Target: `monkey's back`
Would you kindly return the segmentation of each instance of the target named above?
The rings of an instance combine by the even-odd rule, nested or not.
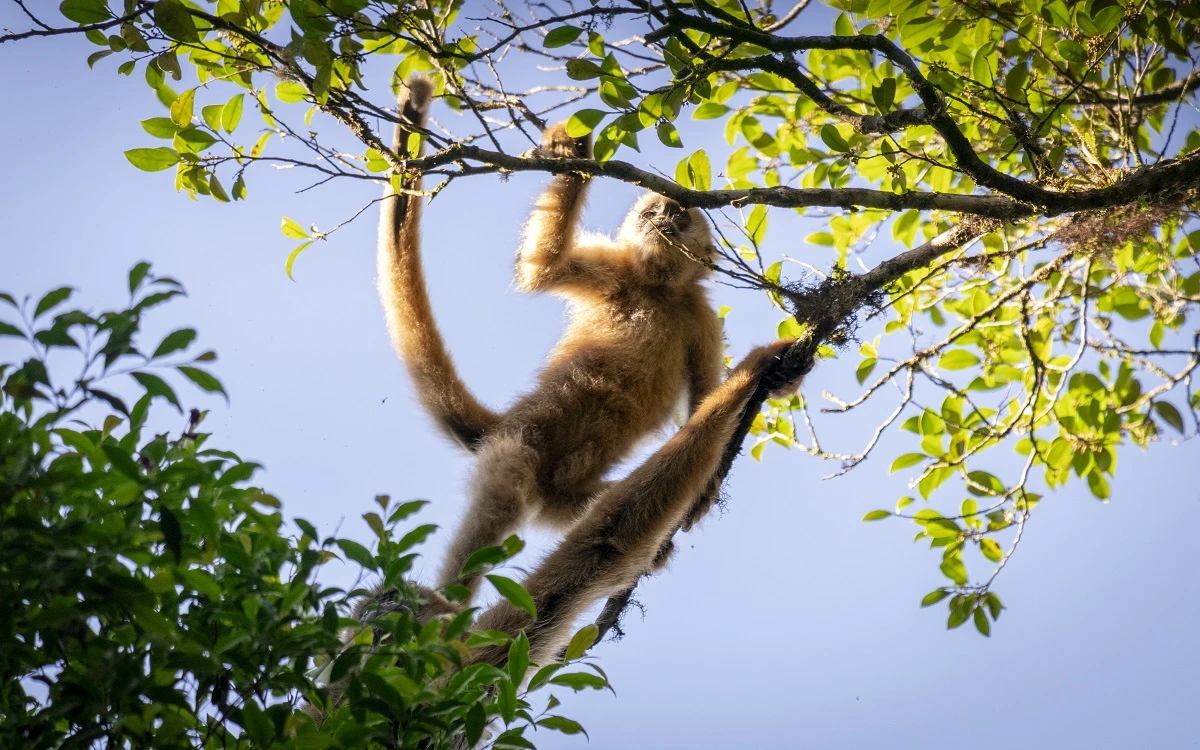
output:
[[[538,483],[545,496],[557,498],[595,486],[607,470],[627,455],[639,439],[664,425],[688,383],[689,353],[696,341],[713,336],[713,327],[720,325],[699,284],[684,287],[626,288],[605,299],[575,302],[568,330],[552,352],[534,391],[520,398],[503,416],[497,433],[520,436],[539,455]]]

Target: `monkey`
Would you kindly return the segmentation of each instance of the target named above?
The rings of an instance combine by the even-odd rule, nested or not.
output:
[[[543,666],[555,660],[572,635],[577,620],[594,602],[630,587],[655,564],[655,558],[694,507],[696,499],[713,484],[722,453],[733,438],[748,402],[761,380],[794,341],[787,338],[751,351],[722,384],[701,402],[684,425],[670,439],[625,478],[606,485],[556,547],[522,582],[538,612],[536,619],[504,600],[479,615],[473,627],[480,630],[498,630],[512,637],[523,631],[529,639],[531,663]],[[466,610],[467,603],[450,601],[435,589],[420,585],[420,601],[413,615],[422,626],[434,618],[455,616]],[[398,599],[394,590],[377,590],[358,604],[352,616],[366,627],[375,618],[411,605]],[[507,660],[507,645],[474,648],[463,665],[482,662],[501,668]],[[330,705],[338,704],[350,677],[329,686]],[[799,378],[772,391],[774,396],[790,393],[799,386]],[[318,722],[324,718],[318,707],[309,705],[309,712]]]
[[[662,427],[685,390],[691,413],[720,382],[724,369],[722,327],[702,285],[714,266],[716,251],[704,213],[652,192],[641,196],[623,222],[615,239],[576,231],[589,181],[583,174],[557,174],[539,198],[525,228],[516,263],[516,287],[526,293],[548,292],[567,298],[571,314],[567,328],[538,375],[535,387],[501,414],[486,408],[471,394],[458,375],[433,318],[423,277],[419,252],[420,177],[404,177],[401,196],[388,191],[382,205],[378,260],[379,285],[393,344],[408,368],[420,401],[442,431],[479,457],[470,486],[470,504],[441,569],[439,585],[460,581],[472,597],[479,587],[479,576],[461,576],[464,563],[474,551],[498,543],[527,521],[567,530],[583,516],[593,498],[605,487],[603,476],[645,436]],[[409,134],[423,129],[434,89],[427,79],[415,77],[401,96],[395,139],[397,152],[408,144]],[[591,137],[572,138],[562,123],[544,131],[539,153],[554,158],[588,158]]]

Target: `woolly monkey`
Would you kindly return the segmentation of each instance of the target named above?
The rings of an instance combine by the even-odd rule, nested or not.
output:
[[[662,426],[685,390],[691,412],[720,381],[723,368],[721,325],[700,283],[709,275],[716,251],[703,213],[655,193],[640,197],[614,239],[576,231],[589,179],[579,174],[555,175],[529,218],[517,259],[517,286],[525,292],[552,292],[570,300],[569,326],[537,378],[536,387],[500,414],[481,405],[459,378],[433,319],[419,258],[420,177],[404,177],[404,195],[388,195],[383,202],[378,256],[380,287],[393,344],[406,363],[421,402],[443,431],[480,457],[471,486],[471,502],[440,572],[439,586],[458,581],[464,561],[477,549],[498,543],[528,520],[568,529],[582,517],[593,497],[604,488],[603,475],[629,453],[639,439]],[[400,101],[401,123],[396,126],[396,152],[406,157],[409,134],[423,128],[433,91],[427,78],[412,78]],[[545,130],[540,153],[553,158],[587,158],[589,139],[574,139],[561,123]],[[473,576],[462,581],[473,594],[480,580]]]
[[[792,342],[785,340],[753,350],[717,389],[702,401],[683,427],[625,479],[614,482],[601,491],[555,549],[522,581],[538,612],[536,620],[504,600],[481,614],[473,627],[498,630],[513,636],[524,630],[529,640],[531,663],[541,666],[552,662],[571,637],[578,617],[595,601],[631,587],[654,564],[656,556],[712,482],[724,451],[734,436],[746,405],[762,378]],[[450,602],[435,591],[421,586],[422,601],[415,615],[421,624],[440,616],[455,616],[468,605]],[[353,616],[365,625],[377,617],[410,604],[398,601],[393,591],[381,590],[362,601]],[[472,651],[467,663],[484,662],[500,667],[507,661],[507,646],[489,646]],[[339,703],[350,676],[330,686],[330,704]],[[775,393],[793,391],[799,381],[784,386]],[[320,720],[320,712],[311,706],[309,712]]]

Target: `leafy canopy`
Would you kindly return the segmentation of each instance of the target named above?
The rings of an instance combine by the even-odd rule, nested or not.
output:
[[[300,166],[320,181],[384,180],[404,170],[422,170],[434,192],[483,172],[576,171],[632,182],[721,213],[723,272],[733,284],[764,291],[781,309],[778,335],[815,337],[823,356],[850,359],[861,391],[769,402],[750,427],[757,459],[771,441],[854,467],[869,456],[888,429],[911,433],[911,448],[890,463],[910,478],[911,491],[867,518],[905,517],[934,551],[946,584],[923,598],[926,605],[946,600],[950,628],[971,621],[985,636],[1002,607],[991,585],[1016,548],[1027,519],[1046,493],[1077,482],[1107,501],[1120,448],[1172,434],[1194,435],[1200,400],[1189,388],[1200,354],[1189,318],[1200,298],[1194,204],[1200,180],[1200,134],[1194,114],[1199,11],[1196,3],[1038,0],[834,0],[825,8],[721,0],[512,3],[477,21],[462,0],[431,0],[418,6],[391,0],[220,0],[216,3],[67,0],[59,8],[97,47],[90,64],[115,54],[119,74],[143,76],[164,109],[142,123],[151,139],[126,155],[138,169],[174,171],[176,189],[222,201],[246,198],[248,177],[261,163]],[[428,134],[428,156],[393,153],[373,123],[393,121],[393,88],[415,71],[431,75],[444,106],[461,115]],[[859,449],[827,449],[820,440],[819,402],[833,415],[876,403],[881,423]],[[595,160],[551,160],[529,151],[546,120],[563,117],[573,135],[594,134]],[[797,265],[787,236],[771,232],[771,207],[821,219]],[[331,233],[284,218],[282,233],[299,241],[285,264]],[[681,152],[675,163],[649,164],[637,152],[650,139]],[[723,123],[725,144],[697,148],[696,119]],[[329,128],[358,140],[355,153],[327,145]],[[552,70],[530,83],[534,63]],[[35,28],[0,40],[42,35]]]

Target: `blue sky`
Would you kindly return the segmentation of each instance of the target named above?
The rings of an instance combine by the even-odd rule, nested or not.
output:
[[[972,748],[1198,747],[1200,560],[1192,537],[1200,522],[1196,443],[1123,452],[1110,504],[1099,504],[1077,483],[1043,501],[996,589],[1008,607],[987,640],[968,627],[946,632],[944,608],[919,609],[920,596],[944,582],[932,553],[910,541],[915,528],[900,521],[861,524],[864,511],[892,505],[906,490],[905,474],[887,475],[888,458],[912,448],[904,436],[891,434],[877,456],[843,479],[820,480],[837,467],[798,453],[770,448],[762,465],[743,458],[731,478],[729,510],[683,538],[669,571],[640,588],[646,617],[629,616],[626,639],[594,649],[618,694],[562,695],[565,714],[584,722],[592,741],[540,734],[542,748],[749,747],[876,748],[967,742]],[[201,345],[221,355],[215,369],[232,397],[230,406],[181,386],[189,403],[213,409],[205,425],[218,443],[268,467],[257,479],[283,499],[285,512],[367,542],[371,534],[361,519],[377,493],[434,500],[420,520],[452,528],[463,504],[470,461],[433,432],[388,344],[374,286],[374,210],[301,257],[292,282],[282,272],[291,242],[278,232],[281,215],[328,228],[376,196],[375,187],[349,181],[298,194],[310,182],[297,174],[260,172],[250,182],[249,200],[225,206],[173,193],[169,173],[149,174],[132,169],[121,152],[152,143],[137,121],[165,113],[139,78],[116,76],[111,59],[90,72],[83,60],[93,48],[77,37],[0,45],[0,138],[6,150],[0,181],[5,232],[0,289],[25,295],[69,283],[87,306],[120,303],[127,268],[143,258],[185,283],[191,295],[151,319],[152,337],[185,324],[199,329]],[[426,211],[425,256],[435,312],[464,378],[487,403],[501,406],[524,388],[562,328],[561,302],[514,293],[510,265],[523,219],[545,177],[519,174],[505,182],[486,176],[456,183]],[[779,315],[755,294],[716,287],[713,301],[734,307],[726,332],[734,356],[772,337]],[[613,230],[637,194],[629,185],[599,183],[584,219],[589,228]],[[769,248],[828,268],[831,258],[798,242],[812,228],[775,211]],[[852,395],[854,356],[818,368],[805,392]],[[829,423],[824,440],[833,448],[856,451],[866,442],[868,419]],[[685,125],[684,138],[723,153],[716,130]],[[649,148],[638,160],[671,171],[678,154]],[[442,531],[427,546],[423,573],[431,576],[448,534]],[[534,533],[524,564],[534,564],[552,538]],[[24,27],[13,5],[0,8],[0,27]],[[822,32],[826,15],[816,13],[801,32]],[[345,581],[350,571],[330,567],[329,579]]]

